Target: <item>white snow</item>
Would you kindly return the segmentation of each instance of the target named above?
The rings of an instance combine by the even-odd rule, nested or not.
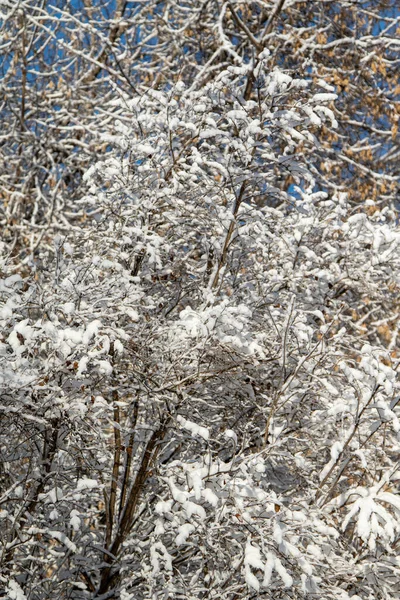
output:
[[[48,532],[50,536],[58,540],[62,543],[70,550],[74,552],[78,551],[76,545],[62,532],[53,530]]]
[[[77,484],[76,489],[79,490],[86,490],[95,489],[100,486],[96,480],[88,478],[82,478],[77,481]]]
[[[8,586],[7,593],[8,591],[8,597],[12,600],[27,600],[27,598],[19,584],[16,581],[13,580],[9,581]]]
[[[334,442],[331,448],[331,458],[330,460],[325,466],[321,472],[319,476],[320,482],[324,479],[331,469],[336,463],[343,449],[343,445],[339,442],[337,441],[335,442]]]
[[[81,524],[81,520],[79,517],[79,513],[80,512],[75,509],[73,509],[70,514],[70,525],[73,529],[74,531],[78,531],[80,528]]]
[[[188,523],[181,525],[178,529],[178,534],[175,539],[176,544],[179,546],[185,543],[186,543],[187,540],[190,534],[195,530],[194,526]]]
[[[193,422],[186,419],[179,415],[177,418],[178,423],[180,424],[182,428],[188,431],[194,436],[198,436],[203,438],[206,442],[209,438],[209,431],[207,428],[200,426]]]

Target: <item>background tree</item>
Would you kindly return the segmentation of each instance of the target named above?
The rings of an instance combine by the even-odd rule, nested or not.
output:
[[[395,209],[395,143],[389,121],[370,110],[360,91],[353,95],[357,74],[350,58],[355,47],[395,63],[394,17],[387,6],[363,4],[358,14],[345,2],[322,3],[311,15],[308,3],[219,4],[127,3],[94,4],[22,2],[5,14],[4,150],[1,339],[1,582],[3,596],[22,599],[63,598],[294,598],[306,595],[323,598],[396,598],[398,570],[395,553],[399,541],[397,371],[399,234]],[[352,74],[348,88],[334,80],[331,61],[339,60],[336,48],[346,48],[340,64]],[[354,183],[361,172],[366,182],[391,181],[379,197]],[[371,142],[375,160],[360,151],[355,165],[345,160],[346,148],[361,149]],[[389,76],[386,84],[376,80],[376,95],[395,103]],[[373,19],[348,42],[348,32],[365,12]],[[393,29],[379,30],[382,21]]]

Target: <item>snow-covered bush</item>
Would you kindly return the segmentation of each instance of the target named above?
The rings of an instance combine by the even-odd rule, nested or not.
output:
[[[20,274],[3,247],[0,288],[1,482],[0,509],[3,595],[12,598],[197,598],[331,598],[337,600],[398,597],[396,549],[400,530],[400,503],[397,499],[399,435],[397,337],[400,233],[393,212],[370,204],[352,206],[342,190],[328,196],[317,176],[318,128],[325,122],[335,127],[334,91],[322,82],[297,78],[268,65],[268,52],[263,49],[252,62],[235,61],[203,85],[191,88],[180,82],[161,92],[150,87],[133,99],[119,93],[106,107],[108,125],[100,136],[108,152],[85,173],[86,192],[78,203],[87,220],[54,238],[52,246],[43,244]]]

